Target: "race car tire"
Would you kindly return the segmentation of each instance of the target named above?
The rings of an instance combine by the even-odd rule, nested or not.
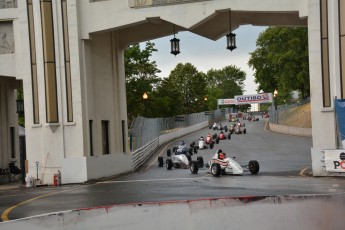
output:
[[[219,138],[217,136],[216,141],[216,143],[219,144]]]
[[[160,156],[158,158],[158,165],[159,167],[163,167],[163,158],[164,157]]]
[[[217,138],[217,134],[213,134],[213,139],[216,139]]]
[[[243,134],[246,134],[246,129],[244,129],[243,132]]]
[[[198,153],[198,149],[195,145],[193,149],[193,150],[195,154]]]
[[[230,141],[231,137],[231,133],[228,134],[228,138]]]
[[[213,141],[211,144],[210,142],[210,149],[213,149],[214,145]]]
[[[243,123],[243,127],[245,127],[245,123]]]
[[[191,161],[190,166],[190,170],[192,174],[197,174],[198,172],[199,167],[198,162],[194,161]]]
[[[197,157],[198,166],[201,168],[203,168],[204,164],[204,162],[203,157],[199,156],[200,157]]]
[[[171,149],[167,149],[167,156],[170,157],[171,155]]]
[[[260,168],[259,165],[258,161],[254,160],[250,160],[252,161],[249,161],[248,167],[249,171],[253,174],[257,174],[258,173]]]
[[[213,163],[211,166],[211,170],[210,168],[211,174],[215,177],[219,177],[221,173],[221,168],[220,164],[217,163]]]
[[[169,170],[171,170],[173,166],[173,163],[171,159],[167,159],[166,162],[166,168]]]
[[[188,150],[188,153],[191,155],[193,155],[193,148],[191,146]]]

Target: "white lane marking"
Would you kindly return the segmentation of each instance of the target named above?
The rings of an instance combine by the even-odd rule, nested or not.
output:
[[[162,179],[154,179],[140,180],[136,180],[120,181],[109,181],[97,182],[100,183],[107,183],[105,184],[112,183],[128,183],[145,182],[150,182],[167,181],[172,181],[177,180],[175,181],[182,180],[191,180],[200,179],[204,177],[205,177],[205,175],[203,176],[192,178],[178,178]]]

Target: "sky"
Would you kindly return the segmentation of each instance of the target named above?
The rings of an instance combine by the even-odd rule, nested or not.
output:
[[[211,69],[221,69],[226,66],[230,65],[234,65],[246,73],[246,77],[244,90],[245,90],[244,94],[256,94],[256,86],[254,82],[254,72],[247,64],[250,57],[250,52],[253,52],[256,48],[256,41],[260,33],[266,29],[266,27],[262,27],[248,25],[242,26],[232,32],[236,34],[236,43],[237,49],[233,50],[232,52],[226,49],[226,38],[225,36],[216,41],[211,40],[189,32],[180,32],[176,34],[176,38],[180,39],[180,49],[181,53],[175,56],[170,53],[170,40],[173,36],[152,40],[155,44],[155,48],[157,48],[159,52],[154,52],[151,58],[152,61],[156,61],[158,70],[159,68],[162,72],[157,75],[163,77],[168,77],[171,70],[173,70],[178,63],[191,63],[199,71],[206,72]]]

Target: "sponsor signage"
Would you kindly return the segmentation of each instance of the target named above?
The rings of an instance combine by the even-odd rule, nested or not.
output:
[[[236,104],[235,101],[236,103],[235,99],[218,99],[218,105],[227,105]]]
[[[325,157],[325,161],[326,171],[331,172],[345,172],[345,150],[324,150]]]
[[[247,104],[262,103],[273,102],[272,97],[272,93],[265,93],[261,94],[245,95],[235,96],[235,103],[236,105],[243,104]]]
[[[129,0],[129,2],[128,3],[130,8],[150,7],[155,6],[170,5],[174,4],[191,3],[196,2],[211,1],[209,0]]]

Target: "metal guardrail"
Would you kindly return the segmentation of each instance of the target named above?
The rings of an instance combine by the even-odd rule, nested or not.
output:
[[[143,147],[139,149],[132,153],[132,171],[134,171],[138,169],[141,166],[151,157],[152,153],[156,151],[159,146],[159,138],[157,138],[147,144]]]
[[[149,143],[153,140],[161,135],[168,133],[173,132],[181,128],[192,126],[207,121],[211,124],[215,122],[224,120],[226,111],[217,110],[213,111],[210,111],[198,113],[182,115],[166,118],[146,118],[139,116],[132,122],[129,133],[130,149],[131,152],[135,151]]]

